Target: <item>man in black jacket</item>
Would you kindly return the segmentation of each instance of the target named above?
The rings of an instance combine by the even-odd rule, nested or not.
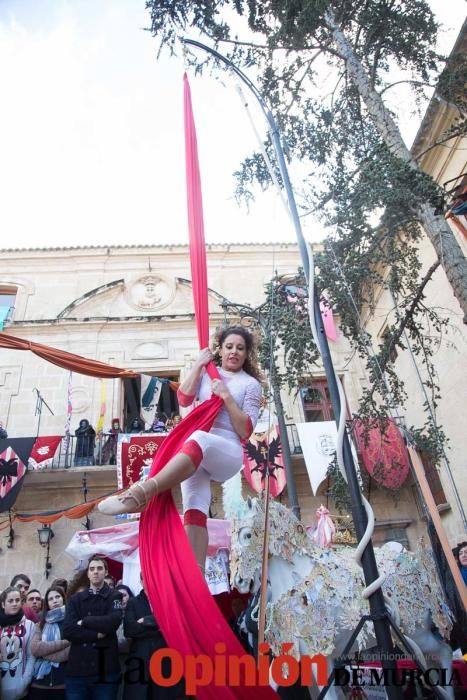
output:
[[[184,682],[182,681],[172,686],[164,687],[158,685],[152,680],[149,670],[151,656],[158,649],[166,648],[167,644],[153,613],[146,593],[142,573],[140,577],[143,588],[139,594],[129,599],[124,616],[124,635],[130,642],[130,646],[125,675],[124,700],[182,700],[186,698],[184,691]],[[162,662],[162,675],[166,678],[171,677],[171,660],[165,657]],[[219,697],[223,697],[220,692]]]
[[[94,557],[89,560],[87,572],[90,583],[90,588],[77,593],[70,598],[67,604],[63,628],[63,636],[71,642],[70,653],[66,670],[66,690],[67,700],[115,700],[120,682],[120,672],[116,631],[122,619],[121,595],[119,591],[115,591],[106,584],[104,579],[108,571],[107,562],[99,557]]]

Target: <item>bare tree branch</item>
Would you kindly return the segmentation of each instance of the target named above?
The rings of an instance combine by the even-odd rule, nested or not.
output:
[[[436,270],[440,265],[440,261],[438,258],[431,266],[423,278],[418,288],[417,292],[400,323],[396,331],[391,336],[390,344],[385,348],[384,357],[382,357],[380,363],[381,371],[384,372],[388,362],[391,353],[395,348],[401,337],[403,332],[407,325],[411,320],[416,309],[421,300],[425,288],[427,284]]]
[[[460,136],[464,136],[466,132],[465,124],[463,127],[456,131],[438,140],[433,143],[428,147],[415,156],[415,160],[419,160],[425,154],[438,146],[443,144],[452,139],[456,138]]]
[[[398,81],[397,81],[388,85],[384,88],[378,93],[381,96],[385,92],[391,88],[400,84],[409,84],[423,86],[433,88],[436,86],[430,84],[423,81],[419,81],[407,79]]]
[[[285,51],[290,52],[294,51],[299,52],[303,51],[322,50],[322,45],[312,46],[314,45],[305,45],[296,47],[288,45],[286,46],[282,46],[276,45],[274,46],[258,44],[248,41],[244,41],[233,39],[220,38],[212,35],[207,35],[209,38],[218,43],[229,44],[236,46],[244,46],[256,49],[263,49],[269,51]]]
[[[305,63],[305,69],[302,76],[299,79],[294,88],[291,99],[285,109],[285,113],[288,114],[295,102],[296,97],[301,87],[304,80],[309,74],[310,68],[312,64],[323,52],[320,50],[310,59]]]

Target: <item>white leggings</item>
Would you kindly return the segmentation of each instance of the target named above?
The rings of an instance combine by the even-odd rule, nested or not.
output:
[[[181,487],[184,513],[188,510],[195,509],[208,515],[211,498],[210,480],[224,482],[236,474],[241,468],[243,461],[243,449],[236,435],[227,430],[213,428],[210,432],[196,431],[189,437],[189,441],[194,440],[202,450],[203,458],[196,471],[193,475],[181,483]]]

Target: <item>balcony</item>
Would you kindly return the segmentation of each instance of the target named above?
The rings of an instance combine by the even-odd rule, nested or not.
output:
[[[60,442],[53,458],[38,466],[39,471],[54,469],[66,469],[74,467],[84,467],[108,465],[116,465],[116,449],[109,449],[109,435],[98,436],[94,438],[78,438],[74,436],[67,437],[63,436]]]
[[[63,435],[53,458],[38,466],[37,471],[52,470],[100,466],[116,466],[116,447],[112,450],[109,441],[109,435],[98,436],[88,442],[85,438],[80,440],[75,436],[70,436],[68,439]],[[301,456],[302,452],[297,430],[295,424],[286,424],[291,454]]]
[[[80,502],[100,497],[115,491],[118,487],[116,460],[116,450],[110,460],[107,445],[109,435],[98,436],[89,444],[72,435],[67,441],[66,435],[61,438],[53,458],[49,457],[34,465],[29,463],[23,486],[15,507],[19,512],[28,513],[40,512],[75,505]]]

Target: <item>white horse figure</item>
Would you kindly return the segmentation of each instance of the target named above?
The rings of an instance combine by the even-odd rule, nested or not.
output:
[[[268,580],[270,587],[266,612],[265,641],[269,644],[274,655],[280,655],[282,643],[295,643],[290,653],[296,656],[323,654],[329,658],[341,654],[349,638],[363,615],[370,614],[368,602],[361,596],[365,585],[361,570],[354,560],[354,550],[348,546],[325,550],[315,544],[290,509],[272,500],[269,507],[269,549]],[[431,619],[443,637],[447,639],[453,622],[441,589],[432,556],[425,548],[416,553],[403,551],[398,553],[390,547],[384,546],[375,552],[379,570],[387,576],[382,588],[388,608],[395,622],[412,642],[414,653],[429,652],[426,666],[451,669],[452,650],[430,632]],[[258,499],[249,499],[240,519],[233,518],[231,544],[231,582],[241,593],[250,590],[252,582],[259,580],[258,573],[261,567],[265,517],[263,503]],[[376,645],[372,623],[366,623],[357,639],[359,651]],[[446,695],[441,688],[440,696],[445,698],[454,696],[450,687]]]

